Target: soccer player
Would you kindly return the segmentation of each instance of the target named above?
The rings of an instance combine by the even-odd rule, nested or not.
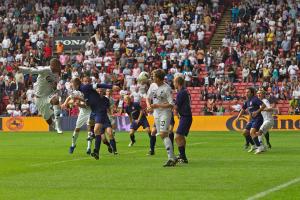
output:
[[[178,147],[179,153],[178,162],[181,163],[188,163],[188,160],[186,156],[185,150],[186,146],[186,141],[185,137],[187,137],[192,123],[192,116],[190,100],[190,96],[188,92],[184,87],[184,78],[180,76],[176,76],[173,81],[175,89],[177,89],[178,93],[177,93],[175,105],[175,109],[177,112],[180,119],[179,120],[179,124],[177,129],[176,132],[175,140]]]
[[[109,120],[107,121],[106,122],[100,130],[100,134],[102,135],[102,139],[104,142],[106,138],[105,133],[105,129],[107,133],[109,138],[109,143],[112,149],[112,153],[115,155],[119,154],[118,153],[117,150],[116,143],[113,132],[111,121],[112,121],[110,117],[111,111],[111,104],[110,99],[109,99],[105,96],[103,96],[103,103],[107,109],[108,117],[109,115]]]
[[[19,66],[18,68],[22,73],[27,74],[38,74],[37,80],[34,86],[35,103],[39,112],[47,122],[51,126],[53,126],[53,121],[57,133],[62,134],[60,118],[59,117],[61,112],[59,104],[59,99],[56,93],[57,83],[59,79],[61,71],[61,65],[59,60],[55,58],[50,60],[50,66],[46,66],[30,67]]]
[[[72,143],[69,149],[69,153],[72,154],[74,151],[76,147],[76,142],[79,135],[80,129],[84,124],[90,125],[88,123],[91,114],[91,110],[89,106],[84,102],[76,100],[76,98],[83,98],[83,94],[79,91],[74,90],[71,95],[67,98],[63,104],[61,105],[62,109],[67,108],[65,107],[71,103],[73,103],[79,107],[79,112],[78,117],[76,121],[76,124],[75,129],[72,136]],[[91,151],[88,142],[87,154],[90,154]]]
[[[263,145],[260,145],[260,143],[256,134],[260,127],[263,123],[263,117],[261,113],[261,111],[265,109],[266,105],[256,96],[255,95],[255,89],[251,87],[250,87],[246,89],[246,93],[247,99],[242,108],[237,118],[237,121],[247,109],[250,117],[250,121],[247,124],[244,133],[246,140],[250,142],[252,137],[254,144],[255,144],[257,149],[256,148],[255,155],[264,151],[264,149]],[[248,152],[252,152],[255,148],[253,144]]]
[[[153,152],[154,155],[154,148],[156,140],[155,134],[154,136],[151,136],[150,126],[147,119],[145,114],[139,103],[135,102],[132,102],[131,97],[128,95],[127,94],[124,98],[124,100],[126,104],[125,110],[129,117],[131,125],[130,126],[130,131],[129,133],[131,141],[128,146],[131,147],[133,146],[135,142],[136,142],[134,133],[135,133],[137,129],[141,126],[147,131],[148,135],[150,138],[150,152]]]
[[[101,142],[101,137],[100,130],[102,127],[102,125],[109,122],[109,119],[107,113],[107,108],[105,104],[104,103],[104,97],[97,93],[96,89],[99,88],[104,88],[108,89],[119,90],[119,87],[105,84],[95,84],[93,85],[89,84],[85,85],[81,84],[81,83],[80,79],[76,78],[73,81],[73,85],[77,90],[81,91],[84,95],[84,97],[83,101],[87,100],[87,104],[90,106],[92,111],[95,115],[95,125],[94,129],[95,139],[95,146],[94,150],[91,154],[91,156],[95,158],[97,161],[99,158],[99,153]]]
[[[272,115],[274,111],[274,108],[272,108],[270,103],[265,97],[265,91],[263,90],[259,90],[257,94],[259,99],[266,105],[266,108],[261,112],[263,117],[264,121],[259,130],[257,133],[259,139],[262,144],[262,135],[264,135],[265,136],[268,147],[271,148],[271,146],[269,136],[269,130],[273,127],[274,123],[274,119]]]
[[[157,69],[152,72],[154,82],[150,86],[150,87],[147,93],[146,103],[148,112],[153,112],[155,122],[157,131],[160,135],[163,141],[168,154],[168,161],[162,166],[166,167],[175,166],[176,164],[174,155],[172,142],[168,136],[168,130],[172,113],[172,109],[174,104],[172,96],[172,91],[169,85],[164,82],[165,72],[161,69]],[[154,102],[151,105],[151,99]]]

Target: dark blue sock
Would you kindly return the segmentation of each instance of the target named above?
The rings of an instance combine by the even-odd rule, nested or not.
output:
[[[94,152],[99,154],[100,147],[101,143],[101,135],[96,135],[95,138],[95,147]]]
[[[246,135],[248,136],[245,136],[247,142],[248,142],[252,145],[254,145],[255,144],[253,140],[250,135]]]
[[[257,147],[261,146],[260,145],[260,143],[257,136],[254,138],[253,139],[253,140]]]
[[[107,139],[104,139],[103,144],[107,145],[105,146],[110,146],[110,143],[108,143]]]
[[[169,137],[172,143],[173,146],[174,142],[174,132],[173,131],[169,133]]]
[[[115,139],[111,139],[110,142],[110,144],[114,152],[117,152],[116,144]]]
[[[133,134],[131,135],[130,136],[131,142],[135,142],[135,135]]]
[[[180,158],[186,159],[185,148],[185,146],[180,146],[182,147],[178,147],[179,152],[180,154]]]
[[[153,153],[154,152],[156,141],[156,136],[154,135],[155,136],[151,136],[150,139],[150,149]]]

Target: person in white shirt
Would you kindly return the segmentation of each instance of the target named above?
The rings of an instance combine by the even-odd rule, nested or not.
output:
[[[10,102],[6,107],[7,113],[10,117],[16,109],[16,107],[13,101],[14,100],[10,100]]]
[[[21,117],[22,115],[21,109],[20,111],[18,104],[16,107],[16,110],[13,111],[12,116],[15,117]]]
[[[266,107],[261,113],[263,117],[264,121],[259,130],[257,133],[259,141],[262,143],[262,135],[264,135],[265,136],[268,147],[271,148],[271,145],[269,139],[269,130],[273,127],[274,123],[274,119],[272,115],[275,111],[277,109],[272,108],[270,103],[265,97],[265,91],[263,90],[259,90],[257,93],[259,99],[263,100],[262,101],[266,106]]]
[[[172,95],[172,91],[169,85],[164,82],[165,72],[161,69],[157,69],[152,72],[154,82],[151,84],[149,89],[147,93],[146,103],[148,112],[153,112],[155,122],[157,131],[160,135],[163,141],[168,154],[168,160],[164,167],[176,166],[176,163],[172,143],[168,135],[169,131],[168,130],[170,124],[172,113],[172,109],[174,105]]]
[[[138,92],[139,88],[137,87],[136,86],[135,91],[131,92],[131,96],[130,94],[131,98],[132,96],[133,102],[140,103],[141,99],[142,99],[142,95]]]
[[[60,77],[61,69],[61,65],[58,59],[53,58],[50,62],[50,66],[39,66],[35,68],[20,66],[18,68],[22,73],[29,74],[38,74],[37,80],[34,86],[35,98],[35,102],[39,112],[47,122],[50,126],[54,123],[57,133],[62,133],[60,121],[59,117],[61,112],[59,104],[59,99],[57,93],[56,95],[56,91],[58,80],[59,75]],[[50,108],[53,107],[53,110]]]
[[[288,72],[290,77],[290,81],[292,81],[296,79],[297,79],[297,72],[299,69],[296,63],[296,61],[293,61],[292,66],[291,64],[288,68]]]
[[[24,100],[21,105],[21,108],[22,116],[30,116],[29,104],[28,103],[26,100]]]
[[[88,127],[89,125],[89,121],[91,113],[91,108],[84,103],[80,101],[76,101],[77,98],[81,99],[85,97],[84,96],[83,93],[77,90],[73,90],[71,94],[60,107],[65,108],[69,105],[76,104],[79,108],[79,113],[76,122],[75,128],[73,132],[72,139],[72,143],[69,149],[69,153],[73,155],[74,149],[75,151],[77,139],[79,135],[81,127],[86,123]],[[87,154],[91,154],[91,140],[88,140]],[[83,84],[90,84],[92,79],[88,78],[83,78]],[[91,137],[92,133],[91,131],[88,131],[88,138]],[[71,87],[74,88],[72,84],[71,82]],[[89,126],[88,129],[90,129]]]
[[[30,114],[32,116],[34,116],[38,114],[38,111],[36,106],[34,102],[31,102],[29,106]]]

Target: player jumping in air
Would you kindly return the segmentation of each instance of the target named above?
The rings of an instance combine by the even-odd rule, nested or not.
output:
[[[57,87],[57,83],[59,79],[61,71],[61,64],[59,60],[55,58],[50,60],[50,66],[46,66],[30,67],[19,66],[18,68],[22,73],[27,74],[38,74],[37,80],[34,85],[34,89],[35,101],[39,114],[42,115],[49,125],[52,126],[54,121],[55,130],[60,134],[63,133],[61,127],[60,115],[61,111],[59,104],[59,100],[58,96],[56,92]]]

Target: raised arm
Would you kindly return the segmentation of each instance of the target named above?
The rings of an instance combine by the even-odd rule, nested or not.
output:
[[[99,88],[108,89],[112,89],[114,91],[119,91],[120,90],[119,86],[117,86],[110,84],[93,84],[93,88],[95,89]]]
[[[22,73],[27,74],[41,74],[47,72],[51,72],[51,69],[48,67],[39,66],[37,67],[31,67],[19,66],[18,68]]]

